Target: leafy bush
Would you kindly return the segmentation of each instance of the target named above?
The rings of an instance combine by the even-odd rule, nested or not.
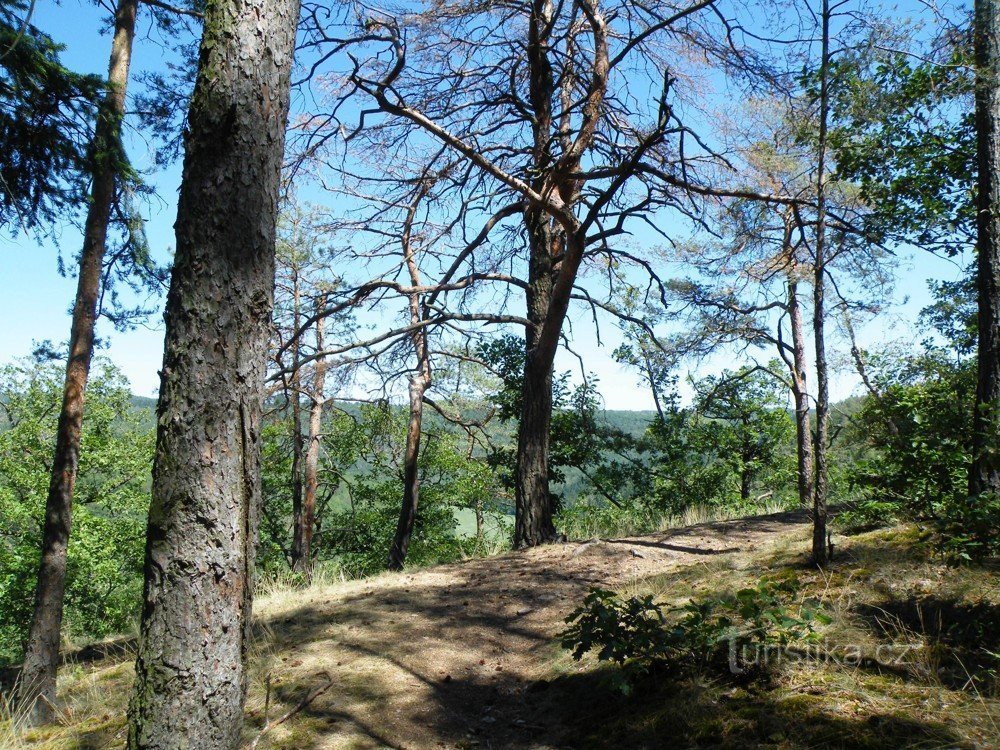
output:
[[[641,503],[632,503],[619,507],[598,500],[582,497],[569,507],[561,508],[556,517],[556,525],[571,539],[588,539],[598,537],[603,538],[647,532],[660,528],[670,518],[657,509]]]
[[[859,533],[893,525],[899,520],[899,506],[896,502],[864,497],[849,504],[847,509],[839,513],[836,517],[835,522],[838,528],[845,533]]]
[[[692,600],[682,607],[665,612],[650,596],[623,599],[608,590],[592,589],[581,605],[566,618],[568,628],[562,633],[562,644],[577,660],[594,649],[600,661],[610,661],[622,668],[620,687],[628,693],[634,680],[660,664],[689,669],[710,669],[719,673],[755,677],[765,674],[768,661],[760,658],[766,649],[813,638],[816,624],[830,621],[814,604],[794,602],[799,588],[794,580],[763,580],[755,587],[742,589],[734,595]]]
[[[982,561],[1000,555],[1000,497],[991,493],[985,493],[980,496],[952,503],[944,507],[936,525],[940,547],[950,561],[961,564]]]
[[[975,371],[971,363],[956,364],[940,353],[929,353],[910,358],[871,358],[879,397],[869,397],[858,414],[858,435],[873,451],[853,468],[851,480],[863,499],[896,506],[899,516],[922,520],[933,520],[965,494],[968,466],[971,460],[972,407],[975,390]]]
[[[64,631],[69,636],[96,638],[128,630],[138,618],[141,600],[143,551],[154,435],[133,409],[125,377],[108,362],[99,358],[94,364],[88,388],[78,477],[74,495],[73,526],[68,549]],[[64,367],[61,363],[25,361],[0,369],[0,664],[18,659],[30,621],[49,478],[49,467],[61,397]]]
[[[366,479],[354,488],[352,507],[331,514],[324,522],[326,528],[321,535],[319,552],[322,559],[335,560],[344,573],[351,577],[362,577],[386,570],[389,550],[395,534],[399,513],[401,486],[398,480],[378,480]],[[415,520],[413,534],[407,554],[407,565],[416,567],[457,560],[463,555],[464,543],[456,534],[457,522],[451,506],[437,502],[422,493]]]

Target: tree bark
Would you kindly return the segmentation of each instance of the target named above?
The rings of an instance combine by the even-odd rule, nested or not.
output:
[[[798,488],[800,504],[805,508],[811,504],[813,496],[814,472],[809,398],[807,384],[807,366],[803,315],[798,294],[798,281],[794,278],[790,278],[788,284],[788,307],[792,338],[792,390],[795,406]]]
[[[541,332],[550,314],[554,277],[553,258],[559,255],[564,245],[565,234],[541,206],[528,206],[524,213],[529,253],[529,275],[526,295],[528,327],[526,331],[526,345],[515,479],[515,515],[514,548],[525,548],[556,539],[548,472],[550,433],[552,410],[552,371],[555,351],[550,354],[539,348]],[[530,80],[529,91],[533,114],[533,165],[536,176],[531,187],[537,191],[546,190],[547,176],[554,164],[552,101],[555,91],[549,46],[553,9],[549,0],[533,0],[529,20],[529,35],[527,51]]]
[[[422,429],[422,412],[424,395],[432,382],[432,373],[426,327],[414,329],[411,338],[418,367],[409,382],[409,414],[404,461],[403,495],[397,527],[388,557],[388,569],[398,571],[403,569],[415,522],[419,501],[420,480],[419,475],[419,457]],[[421,186],[409,208],[402,236],[402,250],[412,286],[420,286],[420,273],[412,242],[412,228],[415,215],[420,202],[426,196],[427,186]],[[424,318],[421,295],[416,293],[409,296],[410,323],[415,325]]]
[[[318,466],[322,435],[322,419],[325,400],[325,391],[326,365],[325,358],[320,357],[315,360],[310,409],[308,444],[305,459],[305,478],[303,502],[303,513],[302,558],[306,577],[311,580],[313,555],[312,546],[316,522],[316,508],[318,489]],[[326,295],[318,295],[316,302],[315,344],[317,353],[324,351],[325,316],[319,314],[326,308]]]
[[[1000,493],[1000,449],[995,440],[1000,425],[1000,180],[997,173],[1000,168],[1000,54],[1000,6],[993,0],[975,0],[974,38],[976,73],[975,118],[977,134],[978,185],[977,198],[977,245],[978,343],[977,384],[973,434],[973,457],[968,480],[969,496],[975,497],[984,493]]]
[[[815,565],[826,565],[829,561],[827,538],[827,504],[828,484],[827,447],[829,428],[829,399],[828,372],[825,348],[825,287],[826,265],[825,251],[826,243],[826,191],[825,168],[829,103],[829,41],[830,13],[829,0],[823,0],[821,20],[822,25],[820,87],[820,102],[817,171],[817,212],[814,274],[813,319],[817,380],[817,401],[816,405],[817,425],[814,448],[816,473],[814,488],[812,558]]]
[[[301,392],[301,338],[296,335],[292,348],[292,373],[289,403],[292,410],[292,448],[293,452],[291,469],[293,530],[293,537],[291,551],[291,566],[294,571],[305,573],[308,564],[305,560],[304,548],[305,522],[303,503],[303,455],[304,451],[302,423]],[[292,277],[293,331],[298,333],[301,323],[301,299],[299,270],[294,259],[292,265]]]
[[[20,681],[19,700],[34,723],[51,722],[56,698],[56,683],[74,489],[78,470],[86,388],[93,353],[96,318],[108,229],[121,153],[120,131],[125,109],[125,97],[131,59],[138,0],[120,0],[115,14],[115,27],[109,64],[108,89],[99,111],[91,152],[94,160],[90,203],[86,219],[77,290],[73,310],[66,375],[47,499],[32,621],[26,646]]]
[[[390,570],[402,571],[414,527],[419,500],[420,481],[419,476],[419,453],[421,440],[423,396],[430,384],[431,377],[429,364],[411,377],[409,387],[409,415],[404,463],[403,497],[396,531],[389,555],[388,565]]]
[[[183,176],[176,225],[176,255],[166,309],[166,336],[158,411],[158,427],[146,551],[144,599],[128,734],[129,750],[234,750],[240,743],[246,683],[245,662],[250,641],[254,558],[260,497],[259,446],[261,408],[274,286],[276,212],[289,98],[289,82],[298,13],[298,0],[220,0],[207,4],[196,84],[189,113]]]
[[[514,548],[521,548],[539,545],[556,539],[548,472],[552,402],[552,386],[554,351],[551,356],[539,348],[539,336],[549,314],[552,300],[553,274],[551,257],[552,247],[558,240],[554,239],[551,219],[540,209],[533,208],[525,212],[525,221],[528,226],[530,259],[527,293],[527,317],[531,324],[526,330],[526,354],[523,374],[515,482],[515,525]]]

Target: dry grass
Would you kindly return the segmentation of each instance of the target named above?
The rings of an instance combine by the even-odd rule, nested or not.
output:
[[[750,520],[706,523],[645,536],[563,545],[423,570],[350,581],[320,574],[309,587],[292,589],[274,583],[261,592],[248,703],[247,742],[266,723],[295,707],[330,674],[336,684],[263,738],[260,747],[311,750],[322,748],[623,748],[661,747],[802,750],[807,748],[883,750],[947,748],[1000,749],[998,699],[979,681],[964,690],[940,670],[948,661],[941,627],[908,615],[904,605],[914,599],[1000,606],[995,570],[951,570],[926,555],[910,530],[869,534],[842,541],[837,562],[825,574],[803,566],[808,531],[803,517],[786,514]],[[856,664],[817,660],[783,665],[770,686],[738,686],[718,677],[660,677],[627,699],[613,689],[607,670],[590,661],[574,662],[556,643],[563,619],[590,586],[613,587],[626,594],[654,593],[659,599],[679,604],[694,596],[731,591],[759,579],[766,572],[798,576],[808,596],[823,599],[834,620],[824,634],[830,652],[857,643],[870,661]],[[27,734],[8,719],[0,727],[18,742],[0,747],[54,750],[123,746],[123,717],[131,675],[131,660],[109,660],[70,667],[61,678],[62,726]],[[870,659],[887,641],[919,644],[901,665],[881,666]]]

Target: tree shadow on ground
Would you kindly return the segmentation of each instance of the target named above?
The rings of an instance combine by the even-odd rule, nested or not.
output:
[[[335,602],[308,603],[271,622],[265,632],[276,669],[288,671],[291,679],[274,694],[284,706],[296,705],[315,684],[315,670],[320,663],[334,677],[334,688],[304,708],[290,723],[294,730],[270,747],[309,750],[331,746],[497,748],[541,750],[548,748],[605,749],[642,748],[828,750],[901,750],[931,747],[974,748],[947,724],[869,708],[844,710],[835,695],[733,687],[723,678],[701,679],[663,673],[638,685],[630,697],[622,695],[606,669],[573,669],[557,645],[562,620],[591,585],[604,583],[593,567],[576,566],[569,546],[561,558],[549,561],[511,554],[482,564],[448,566],[434,585],[411,586],[406,575],[354,591]],[[690,545],[702,551],[705,539]]]
[[[972,602],[928,595],[903,599],[888,599],[872,604],[860,604],[854,608],[860,622],[886,643],[909,644],[926,644],[932,677],[952,689],[967,690],[971,687],[989,692],[999,688],[1000,653],[1000,606],[988,601]]]
[[[522,750],[632,750],[674,748],[689,750],[744,750],[770,748],[785,750],[902,750],[932,747],[977,750],[943,722],[923,721],[902,715],[874,712],[862,715],[839,713],[829,698],[802,693],[778,698],[764,689],[727,688],[726,684],[668,674],[646,678],[628,697],[616,688],[607,670],[594,670],[526,684],[511,674],[488,680],[478,678],[429,680],[411,670],[430,690],[425,694],[421,719],[435,742],[423,745],[419,738],[394,736],[385,719],[355,712],[343,694],[305,706],[298,718],[299,730],[271,747],[287,750],[315,750],[325,746],[347,725],[355,738],[351,747],[442,747]],[[286,703],[298,703],[309,688],[305,683],[277,696]],[[374,694],[389,686],[371,685]]]

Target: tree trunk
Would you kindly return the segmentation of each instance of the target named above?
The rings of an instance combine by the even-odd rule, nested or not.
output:
[[[158,429],[146,550],[144,598],[128,735],[129,750],[234,750],[240,743],[246,682],[245,662],[250,641],[254,553],[258,526],[261,405],[273,299],[276,212],[289,98],[289,82],[298,12],[298,0],[219,0],[206,5],[198,75],[189,113],[183,176],[176,225],[176,255],[166,309],[166,336],[158,411]]]
[[[521,417],[518,434],[518,455],[515,489],[516,509],[514,547],[519,548],[534,546],[555,540],[557,536],[553,521],[553,512],[548,473],[549,446],[552,409],[552,362],[543,358],[537,349],[530,349],[525,362]]]
[[[539,350],[538,342],[551,308],[554,270],[552,258],[561,252],[561,233],[545,210],[538,206],[528,206],[523,213],[528,236],[529,274],[526,296],[528,327],[526,331],[526,345],[515,479],[515,526],[513,543],[515,548],[530,547],[556,539],[548,475],[548,464],[552,401],[552,368],[554,356]],[[535,176],[531,186],[538,191],[546,190],[546,175],[553,165],[552,104],[555,88],[551,62],[549,58],[553,8],[550,0],[533,0],[529,18],[528,58],[530,103],[533,111],[533,163]]]
[[[825,166],[828,112],[829,108],[829,37],[830,15],[829,0],[823,0],[821,21],[822,27],[821,77],[817,172],[817,215],[815,247],[813,318],[817,380],[815,455],[816,476],[814,488],[812,558],[815,565],[826,565],[828,561],[827,530],[827,494],[828,486],[827,447],[829,428],[829,403],[828,372],[825,348],[825,299],[826,193]]]
[[[741,501],[744,506],[748,505],[751,498],[752,473],[747,466],[747,461],[745,458],[740,474],[740,487]]]
[[[388,564],[390,570],[402,570],[412,535],[419,501],[419,455],[422,427],[423,395],[431,382],[429,366],[412,375],[409,386],[409,416],[404,463],[404,475],[403,498],[395,536],[390,550]]]
[[[812,440],[812,431],[810,421],[810,409],[807,382],[807,367],[803,315],[798,294],[798,281],[792,277],[788,283],[788,308],[791,327],[793,356],[792,389],[795,405],[798,488],[800,504],[805,508],[811,504],[813,497],[814,474]]]
[[[293,453],[291,470],[292,490],[293,534],[291,553],[291,566],[294,571],[303,572],[308,565],[305,561],[304,547],[305,523],[303,504],[303,455],[304,451],[302,423],[301,392],[301,338],[296,335],[292,344],[293,369],[289,402],[292,409],[292,445]],[[301,324],[301,310],[299,272],[293,259],[292,275],[293,319],[292,329],[297,335]]]
[[[419,476],[419,457],[422,429],[422,412],[424,395],[432,383],[432,374],[426,328],[416,328],[411,335],[418,368],[409,381],[409,414],[404,461],[403,497],[395,534],[388,558],[388,569],[398,571],[403,569],[414,526],[419,500],[420,481]],[[421,186],[409,208],[402,236],[402,251],[408,270],[411,284],[417,288],[420,284],[420,273],[412,242],[412,225],[419,203],[425,197],[428,186]],[[410,323],[416,326],[424,317],[420,294],[411,294],[409,298]]]
[[[552,304],[553,276],[551,256],[554,232],[548,215],[533,207],[525,212],[525,221],[528,227],[530,260],[527,294],[527,317],[531,324],[526,330],[526,352],[523,375],[521,412],[518,433],[517,464],[515,478],[515,523],[514,548],[522,548],[542,544],[556,539],[548,473],[549,450],[552,409],[552,383],[554,351],[550,354],[539,348],[539,339]]]
[[[476,524],[476,539],[478,545],[482,545],[484,538],[484,515],[482,499],[477,497],[474,505]]]
[[[125,97],[132,51],[138,0],[120,0],[115,17],[115,28],[109,65],[108,90],[99,111],[92,147],[94,162],[90,203],[86,219],[77,290],[73,310],[66,375],[47,500],[33,616],[25,651],[18,698],[33,722],[47,722],[53,719],[69,538],[71,529],[73,494],[78,469],[86,387],[93,353],[95,325],[107,235],[121,151],[120,131],[125,109]]]
[[[325,358],[321,356],[315,360],[310,410],[308,442],[305,460],[305,478],[303,502],[303,512],[302,559],[306,576],[311,580],[312,574],[312,545],[316,521],[316,505],[318,489],[318,464],[321,441],[323,408],[325,403],[325,387],[326,367]],[[316,301],[315,345],[317,353],[324,350],[324,335],[325,317],[319,314],[326,308],[326,295],[320,295]]]
[[[968,483],[970,497],[1000,492],[1000,450],[995,437],[1000,426],[1000,180],[997,173],[1000,168],[1000,35],[1000,6],[992,0],[975,0],[974,34],[976,74],[975,115],[977,134],[978,179],[977,204],[977,239],[978,347],[977,386],[973,433],[973,456]]]

